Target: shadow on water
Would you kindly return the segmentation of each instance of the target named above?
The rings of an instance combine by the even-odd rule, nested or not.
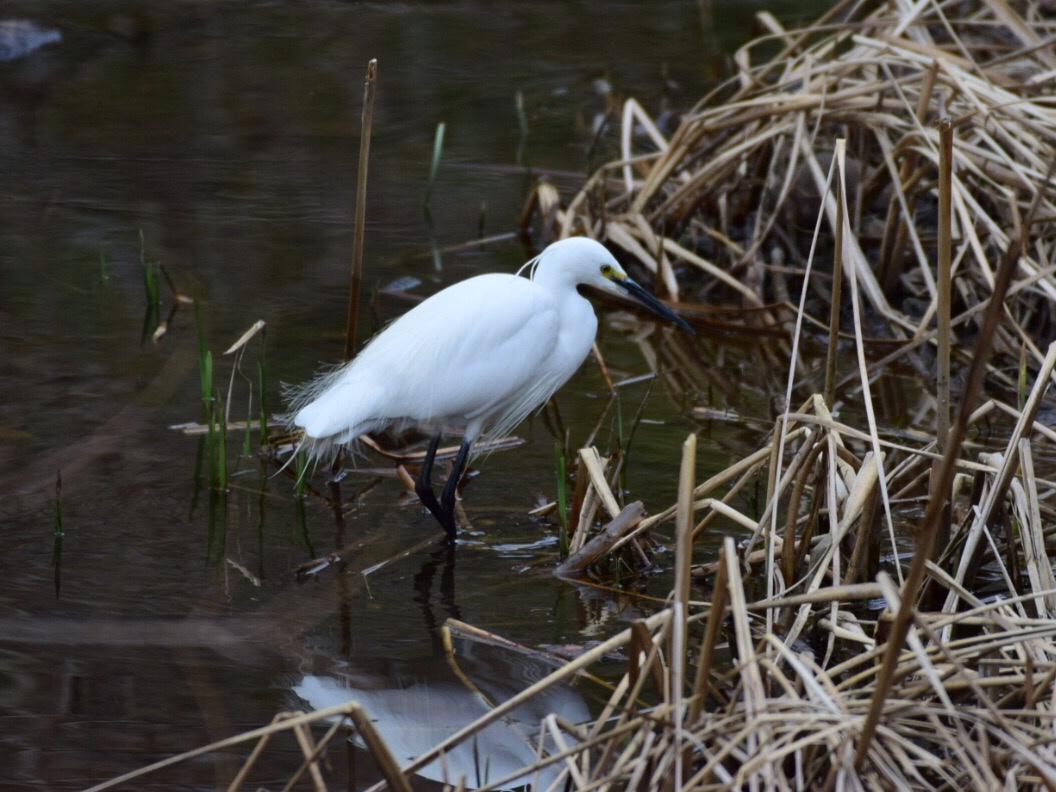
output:
[[[233,423],[280,403],[278,383],[305,381],[322,361],[341,356],[362,79],[367,58],[378,57],[379,73],[368,200],[363,338],[418,299],[483,269],[514,271],[527,254],[510,235],[534,179],[543,174],[566,196],[618,143],[596,127],[608,111],[606,92],[640,97],[654,112],[693,104],[724,57],[701,49],[702,35],[741,40],[751,15],[732,2],[728,31],[704,31],[694,3],[525,3],[499,14],[492,4],[382,5],[75,2],[8,3],[3,12],[62,34],[0,68],[0,439],[0,787],[77,789],[264,723],[290,704],[291,676],[304,696],[357,695],[390,714],[419,690],[456,710],[503,697],[542,671],[531,662],[471,645],[450,656],[437,644],[438,625],[452,614],[529,646],[584,643],[611,631],[646,606],[617,594],[584,593],[553,580],[557,525],[528,512],[554,497],[554,443],[537,420],[518,428],[526,443],[484,459],[468,505],[473,528],[453,555],[435,545],[436,526],[384,460],[362,459],[330,498],[302,497],[245,450],[242,431],[226,432],[221,487],[209,441],[167,429],[192,420],[237,366],[217,353],[217,384],[204,393],[199,332],[206,349],[223,350],[258,318],[268,323],[267,370],[241,378],[260,384],[222,420]],[[654,389],[623,474],[625,494],[658,510],[672,502],[678,445],[691,427],[678,396]],[[590,364],[560,395],[568,450],[595,436],[599,447],[620,447],[620,427],[598,417],[608,386]],[[651,369],[648,333],[606,320],[600,338],[613,377],[629,380]],[[166,770],[149,780],[162,786],[223,786],[237,771],[241,756],[222,754]],[[262,760],[255,783],[280,787],[297,762],[289,745]],[[708,427],[716,445],[714,470],[754,439]],[[299,566],[347,547],[349,552],[299,586],[293,576]],[[439,123],[446,129],[425,223],[422,202]],[[493,749],[480,747],[472,770],[496,771]],[[639,404],[646,386],[624,387],[626,404]],[[174,284],[194,297],[195,311],[186,310]],[[570,720],[586,714],[569,694]],[[482,234],[503,242],[462,246]]]

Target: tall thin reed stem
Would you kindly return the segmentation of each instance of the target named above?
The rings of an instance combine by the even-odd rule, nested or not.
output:
[[[350,287],[344,356],[345,361],[351,360],[356,344],[356,330],[361,280],[365,218],[367,178],[377,66],[377,59],[372,59],[368,64],[364,93],[364,105],[362,115],[361,141],[358,166],[356,202],[354,224],[354,241],[351,270],[351,283]]]
[[[937,327],[938,353],[936,383],[936,451],[940,456],[946,453],[950,431],[951,320],[952,242],[952,160],[953,132],[951,118],[947,115],[940,120],[939,213],[936,287],[937,297]],[[947,506],[936,528],[938,532],[932,547],[932,560],[936,560],[948,543],[950,536],[950,511]],[[949,499],[949,490],[938,490],[941,460],[934,460],[932,467],[930,497],[945,502]]]
[[[825,385],[825,402],[828,408],[832,409],[835,396],[836,366],[840,325],[840,306],[841,302],[844,253],[844,230],[846,211],[844,191],[836,189],[836,218],[833,263],[833,270],[828,350]],[[845,174],[837,174],[837,184],[841,183],[840,178]],[[842,167],[842,160],[837,158],[837,167]]]

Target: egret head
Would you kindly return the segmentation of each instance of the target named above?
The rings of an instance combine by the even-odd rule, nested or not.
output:
[[[533,269],[533,280],[563,281],[570,286],[585,285],[629,297],[652,313],[694,335],[692,327],[649,292],[628,276],[616,259],[603,245],[592,239],[584,237],[571,237],[554,243],[547,247],[538,258]]]

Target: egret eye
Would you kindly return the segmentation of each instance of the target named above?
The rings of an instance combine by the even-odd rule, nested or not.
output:
[[[604,277],[608,278],[612,276],[614,272],[614,270],[612,266],[608,264],[602,264],[600,269],[601,273]]]

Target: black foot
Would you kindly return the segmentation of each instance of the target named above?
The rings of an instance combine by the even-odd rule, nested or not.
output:
[[[463,441],[444,489],[442,498],[438,500],[431,483],[432,468],[441,436],[436,434],[431,440],[424,460],[415,484],[415,491],[421,501],[444,529],[447,543],[454,544],[457,538],[457,526],[455,518],[455,507],[457,495],[457,486],[466,466],[472,444],[468,441]]]

